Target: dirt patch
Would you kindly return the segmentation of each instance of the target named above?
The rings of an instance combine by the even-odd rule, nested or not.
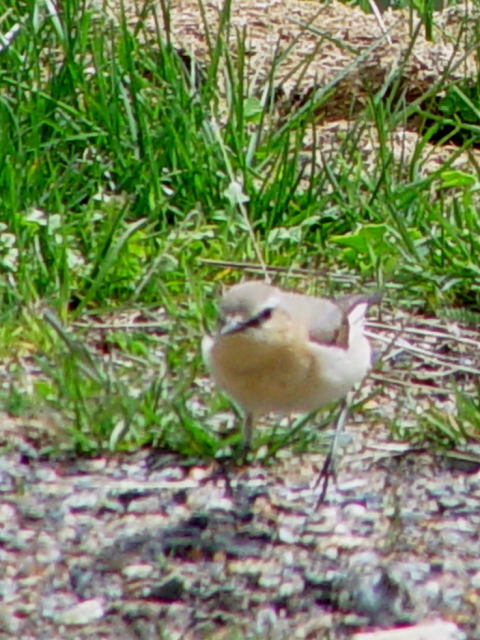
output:
[[[233,0],[224,33],[230,55],[234,60],[240,41],[245,48],[247,63],[248,92],[259,93],[273,76],[273,88],[285,111],[301,103],[316,88],[330,86],[331,93],[318,115],[319,122],[349,118],[363,108],[367,99],[381,89],[392,89],[408,103],[431,90],[443,77],[447,82],[462,81],[476,76],[477,64],[473,38],[478,11],[463,7],[434,14],[434,41],[426,41],[424,27],[416,16],[406,11],[385,11],[381,25],[374,15],[368,15],[358,8],[335,1],[322,3],[275,0],[267,1]],[[219,29],[223,2],[205,2],[203,15],[197,0],[178,0],[170,4],[168,26],[158,3],[157,18],[164,33],[168,33],[174,46],[201,61],[209,57],[209,41],[214,43]],[[135,7],[127,2],[126,6],[132,26],[136,26],[139,20]]]
[[[234,63],[240,46],[245,52],[245,90],[247,95],[265,99],[266,92],[273,98],[279,126],[306,103],[313,92],[319,99],[315,111],[315,127],[306,131],[302,151],[308,154],[313,145],[321,148],[308,160],[317,168],[332,162],[332,155],[348,156],[350,147],[361,152],[366,172],[379,165],[378,150],[379,131],[367,118],[359,127],[358,118],[371,98],[381,92],[384,99],[403,105],[420,104],[435,112],[431,98],[442,94],[438,87],[458,83],[462,85],[476,77],[478,67],[475,50],[478,10],[467,4],[434,13],[433,42],[426,39],[424,26],[415,13],[388,10],[382,14],[382,25],[374,15],[336,1],[319,4],[313,2],[233,0],[223,31],[230,61]],[[204,2],[202,12],[197,0],[177,0],[169,4],[168,22],[159,1],[147,15],[134,3],[124,2],[129,25],[144,39],[150,32],[155,42],[157,24],[180,53],[187,66],[204,64],[210,56],[210,43],[216,40],[222,16],[222,2]],[[415,171],[428,176],[444,164],[456,169],[476,171],[480,160],[479,151],[461,152],[452,144],[440,147],[422,140],[423,118],[411,112],[389,132],[381,132],[399,176],[411,174],[411,162],[415,158]],[[224,55],[220,57],[219,90],[225,100],[228,74]],[[119,2],[110,0],[108,7],[111,16],[119,20]],[[226,105],[220,112],[220,119],[228,117],[229,110]]]

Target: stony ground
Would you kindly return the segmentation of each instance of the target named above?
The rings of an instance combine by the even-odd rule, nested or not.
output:
[[[416,424],[425,409],[435,406],[445,414],[452,406],[452,380],[470,392],[478,380],[478,332],[434,320],[415,318],[400,323],[406,331],[390,354],[388,369],[373,378],[374,385],[383,384],[381,397],[369,403],[362,415],[349,421],[350,440],[340,467],[337,490],[331,486],[325,504],[315,508],[318,491],[311,488],[324,458],[319,454],[296,457],[287,450],[270,466],[253,465],[224,470],[212,464],[186,467],[181,459],[154,450],[94,459],[40,460],[27,438],[12,440],[9,434],[22,426],[5,414],[0,421],[0,640],[79,640],[85,638],[112,640],[191,640],[249,638],[338,640],[364,637],[363,631],[381,634],[381,630],[438,621],[436,630],[407,638],[457,638],[480,639],[480,475],[476,465],[455,469],[440,456],[392,441],[388,427],[393,423]],[[378,323],[371,328],[381,338],[379,346],[386,350],[391,340],[391,326]],[[298,12],[311,12],[296,2]],[[382,47],[393,46],[384,38]]]
[[[390,628],[409,623],[441,620],[447,638],[480,638],[480,535],[480,473],[447,470],[444,462],[423,451],[411,451],[387,441],[383,433],[365,433],[360,424],[341,465],[338,488],[330,488],[326,503],[315,510],[316,495],[312,487],[322,456],[287,457],[268,469],[253,465],[232,471],[203,466],[186,468],[174,457],[146,450],[130,455],[56,462],[36,460],[28,453],[15,450],[0,455],[0,638],[133,640],[227,638],[351,638],[360,631]]]

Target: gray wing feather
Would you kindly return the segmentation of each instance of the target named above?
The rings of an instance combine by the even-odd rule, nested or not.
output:
[[[335,344],[338,331],[346,317],[345,312],[336,304],[332,300],[325,298],[318,298],[292,293],[285,293],[285,305],[288,312],[295,320],[305,325],[307,329],[310,340],[324,344]]]
[[[366,303],[370,306],[379,302],[381,296],[378,292],[370,295],[350,295],[334,300],[326,298],[319,298],[286,292],[283,297],[286,309],[293,318],[297,318],[299,322],[306,323],[309,337],[311,341],[326,345],[333,345],[348,349],[349,329],[349,313],[360,303]]]

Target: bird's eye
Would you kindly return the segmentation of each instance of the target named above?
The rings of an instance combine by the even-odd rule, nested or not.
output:
[[[267,307],[261,311],[245,323],[245,326],[252,328],[261,326],[265,321],[269,320],[272,315],[273,310],[271,307]]]
[[[263,309],[259,316],[259,320],[263,322],[268,320],[271,318],[273,311],[274,310],[270,307],[265,307],[267,308]]]

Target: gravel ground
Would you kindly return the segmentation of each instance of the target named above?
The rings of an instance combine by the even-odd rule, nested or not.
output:
[[[101,639],[110,640],[188,640],[250,638],[335,640],[374,637],[378,640],[401,638],[381,631],[410,626],[408,640],[480,639],[480,474],[449,469],[444,461],[428,453],[386,441],[386,428],[349,423],[353,436],[339,470],[338,488],[331,487],[326,503],[315,509],[317,492],[311,488],[324,459],[320,455],[286,456],[270,467],[255,465],[227,471],[211,466],[184,467],[180,459],[148,451],[89,460],[43,461],[20,442],[4,447],[0,456],[0,639],[45,640]],[[470,387],[476,386],[479,336],[467,334],[453,343],[447,327],[437,326],[429,318],[417,342],[416,350],[405,364],[406,340],[391,364],[398,374],[391,391],[383,396],[383,424],[393,420],[403,398],[411,397],[415,408],[435,405],[441,409],[449,403],[448,392],[439,388],[450,375],[457,384],[468,374]],[[0,415],[0,437],[10,419]],[[298,12],[311,11],[297,3]],[[397,372],[404,366],[405,380]]]
[[[228,638],[352,638],[358,633],[442,620],[440,629],[450,629],[448,638],[480,638],[480,539],[480,475],[445,469],[444,464],[423,451],[396,452],[378,433],[367,432],[360,424],[339,469],[338,485],[329,489],[326,503],[315,509],[316,494],[311,488],[322,456],[289,457],[270,469],[253,465],[227,472],[211,467],[184,467],[172,457],[144,451],[132,455],[65,462],[39,461],[15,449],[0,456],[0,596],[0,637],[26,640],[87,638],[129,640]]]

